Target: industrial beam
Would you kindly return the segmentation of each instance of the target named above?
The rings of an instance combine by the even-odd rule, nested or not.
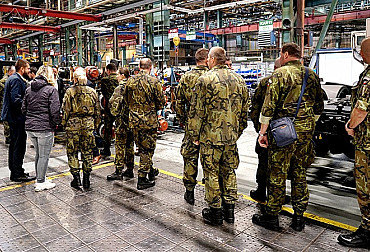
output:
[[[246,25],[230,27],[214,29],[205,32],[210,33],[216,35],[229,34],[249,32],[258,31],[258,23],[253,23],[255,24],[250,24]],[[363,19],[370,18],[370,10],[362,10],[360,11],[353,11],[334,14],[332,18],[331,17],[331,22],[340,22],[359,19]],[[307,26],[325,23],[327,16],[323,15],[317,16],[312,15],[308,17],[305,17],[304,21],[304,25]],[[275,21],[273,24],[274,29],[277,29],[281,27],[281,21]]]
[[[0,22],[0,28],[14,29],[21,30],[29,30],[36,31],[51,32],[56,33],[60,31],[60,27],[56,27],[37,25],[31,25],[27,24],[15,23],[2,22],[1,24]]]
[[[13,40],[12,40],[5,38],[0,38],[0,44],[12,44],[16,42]]]
[[[17,14],[24,15],[45,16],[58,18],[69,19],[77,20],[92,21],[96,22],[101,21],[102,17],[102,15],[98,15],[86,14],[71,12],[62,11],[47,9],[36,8],[32,7],[20,6],[14,5],[0,4],[0,12],[12,13]]]

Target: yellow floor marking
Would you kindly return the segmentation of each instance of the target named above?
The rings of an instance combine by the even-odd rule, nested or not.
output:
[[[357,228],[350,225],[345,224],[332,220],[308,213],[306,213],[303,215],[307,218],[323,223],[328,224],[332,226],[338,227],[343,229],[348,230],[353,232],[357,230]],[[35,181],[30,181],[32,182],[27,182],[20,184],[13,185],[1,188],[0,187],[0,192],[11,190],[17,188],[19,188],[23,186],[35,183]],[[179,175],[175,173],[159,169],[160,173],[183,180],[183,176]],[[102,165],[93,166],[93,170],[95,170],[114,165],[114,162],[107,162],[109,163],[100,164]],[[71,175],[71,173],[70,172],[66,172],[61,174],[47,177],[50,179],[55,179]],[[249,201],[257,202],[250,197],[244,194],[239,194],[240,196]],[[282,210],[287,212],[292,213],[294,212],[292,208],[283,206]],[[199,185],[203,186],[205,185],[200,182],[198,182]],[[139,162],[135,162],[136,165],[139,165]],[[111,156],[114,158],[114,155]]]

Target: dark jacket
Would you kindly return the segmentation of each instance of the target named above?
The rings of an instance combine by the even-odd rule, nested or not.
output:
[[[40,75],[31,83],[31,86],[26,89],[26,91],[22,106],[22,111],[26,116],[25,129],[28,131],[41,131],[46,132],[55,130],[57,125],[61,122],[60,109],[60,105],[58,91],[52,86],[47,82],[46,78]]]
[[[25,123],[25,117],[22,113],[21,109],[24,96],[26,88],[26,83],[24,79],[17,73],[15,73],[9,77],[5,84],[3,104],[1,116],[1,120],[6,121],[10,123]]]

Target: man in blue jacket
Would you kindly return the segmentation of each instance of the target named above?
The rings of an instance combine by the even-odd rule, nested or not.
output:
[[[23,98],[25,94],[27,83],[23,76],[28,75],[30,68],[29,63],[25,60],[20,59],[15,63],[16,72],[8,78],[5,84],[3,106],[1,116],[1,120],[8,122],[10,127],[10,142],[9,149],[8,164],[10,171],[10,180],[18,182],[22,182],[34,180],[35,178],[26,173],[23,167],[23,161],[25,154],[27,136],[25,130],[25,117],[22,113],[21,109]]]

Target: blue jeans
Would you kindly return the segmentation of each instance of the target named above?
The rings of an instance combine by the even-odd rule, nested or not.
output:
[[[45,178],[46,172],[48,165],[50,153],[54,142],[54,133],[52,132],[37,132],[27,131],[27,134],[35,148],[36,153],[35,158],[35,166],[37,183],[41,183],[45,182]]]

